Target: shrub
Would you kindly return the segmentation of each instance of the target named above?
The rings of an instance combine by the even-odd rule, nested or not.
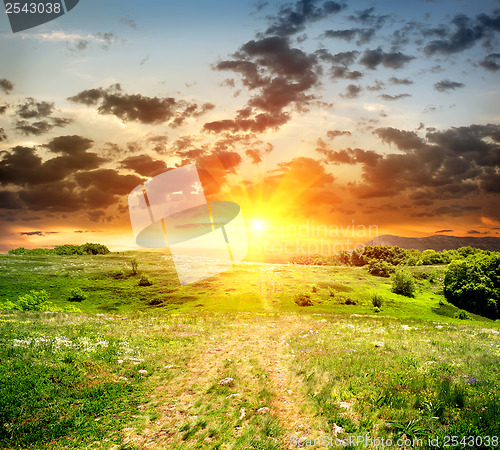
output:
[[[402,270],[397,270],[392,277],[392,292],[402,295],[410,297],[414,296],[415,288],[415,283],[413,277],[409,272]]]
[[[381,311],[380,307],[375,307],[374,310],[375,314],[376,313],[382,312]]]
[[[463,310],[461,310],[455,313],[455,318],[462,320],[467,320],[471,319],[470,315],[465,311]]]
[[[380,295],[376,294],[375,293],[372,297],[372,304],[375,308],[379,308],[380,309],[382,305],[382,298]]]
[[[39,291],[31,290],[30,289],[29,293],[19,297],[15,303],[16,307],[15,309],[26,311],[48,311],[51,306],[48,300],[48,293],[44,290]]]
[[[140,279],[138,284],[140,285],[138,286],[149,286],[153,284],[153,282],[147,275],[143,274]]]
[[[69,296],[67,300],[73,302],[80,302],[87,299],[87,296],[80,288],[76,287],[78,288],[73,288],[70,292]]]
[[[137,257],[136,259],[135,257],[130,260],[130,264],[132,271],[132,272],[134,275],[137,274],[138,268],[139,263],[138,262]]]
[[[295,295],[294,302],[299,306],[303,307],[308,306],[312,306],[313,304],[309,294],[307,293],[302,292]]]
[[[121,269],[118,269],[111,272],[111,276],[116,279],[121,279],[125,277],[126,276],[125,272]]]
[[[368,264],[368,272],[373,275],[381,277],[388,277],[395,272],[395,267],[391,264],[385,261],[372,259]]]

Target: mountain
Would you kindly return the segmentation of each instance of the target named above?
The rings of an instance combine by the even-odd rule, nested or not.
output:
[[[404,237],[392,235],[381,235],[365,243],[365,245],[396,246],[406,249],[416,249],[422,251],[428,249],[432,249],[436,251],[455,249],[467,246],[493,251],[500,251],[500,238],[492,237],[462,237],[442,235],[436,235],[420,238]]]

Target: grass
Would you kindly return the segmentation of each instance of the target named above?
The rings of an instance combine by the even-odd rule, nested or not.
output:
[[[242,264],[221,275],[190,285],[179,287],[172,265],[159,253],[129,253],[98,256],[0,256],[0,301],[13,300],[31,290],[46,290],[50,301],[60,307],[74,304],[81,313],[0,311],[0,448],[80,448],[138,449],[143,448],[286,449],[300,438],[330,436],[348,440],[360,436],[373,439],[421,439],[429,447],[428,439],[439,439],[440,448],[470,448],[459,443],[443,447],[446,436],[499,436],[500,324],[471,314],[470,321],[454,318],[458,310],[443,299],[441,284],[443,266],[411,268],[417,288],[413,299],[392,293],[390,279],[371,276],[361,268]],[[87,298],[75,304],[67,301],[73,288],[80,288]],[[373,296],[382,299],[381,312],[374,313]],[[136,257],[140,268],[133,275],[130,258]],[[154,282],[149,286],[138,286],[143,275]],[[310,306],[298,306],[296,298],[306,298]],[[475,448],[497,448],[493,443],[481,446],[474,442]],[[375,448],[362,444],[345,448]]]

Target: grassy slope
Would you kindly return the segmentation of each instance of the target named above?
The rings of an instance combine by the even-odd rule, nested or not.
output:
[[[500,351],[499,324],[483,319],[464,321],[453,319],[454,307],[438,303],[442,298],[440,282],[418,281],[418,294],[411,300],[391,293],[389,280],[370,276],[361,268],[317,267],[243,264],[215,278],[179,288],[173,269],[158,253],[133,253],[91,257],[0,257],[1,300],[14,299],[32,289],[46,289],[52,302],[65,306],[68,291],[77,285],[87,292],[89,299],[76,305],[88,314],[0,313],[0,446],[7,448],[249,448],[272,449],[289,448],[293,436],[333,436],[337,429],[340,437],[359,435],[385,437],[418,436],[427,431],[431,436],[499,434],[500,399],[498,393]],[[139,272],[147,273],[155,282],[151,287],[138,287],[138,276],[129,275],[128,261],[132,255],[139,259]],[[315,305],[299,308],[292,299],[300,292],[308,292]],[[374,315],[370,297],[377,292],[384,298],[382,312]],[[444,267],[424,267],[411,270],[441,273]],[[124,278],[113,277],[118,268],[127,272]],[[224,387],[218,381],[230,377],[234,380]],[[346,300],[356,301],[357,305],[344,305]]]

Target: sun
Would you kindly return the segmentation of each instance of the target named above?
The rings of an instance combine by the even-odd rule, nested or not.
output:
[[[255,219],[250,222],[250,226],[252,230],[253,231],[259,233],[263,232],[265,230],[266,226],[265,222],[264,221],[259,219]]]

